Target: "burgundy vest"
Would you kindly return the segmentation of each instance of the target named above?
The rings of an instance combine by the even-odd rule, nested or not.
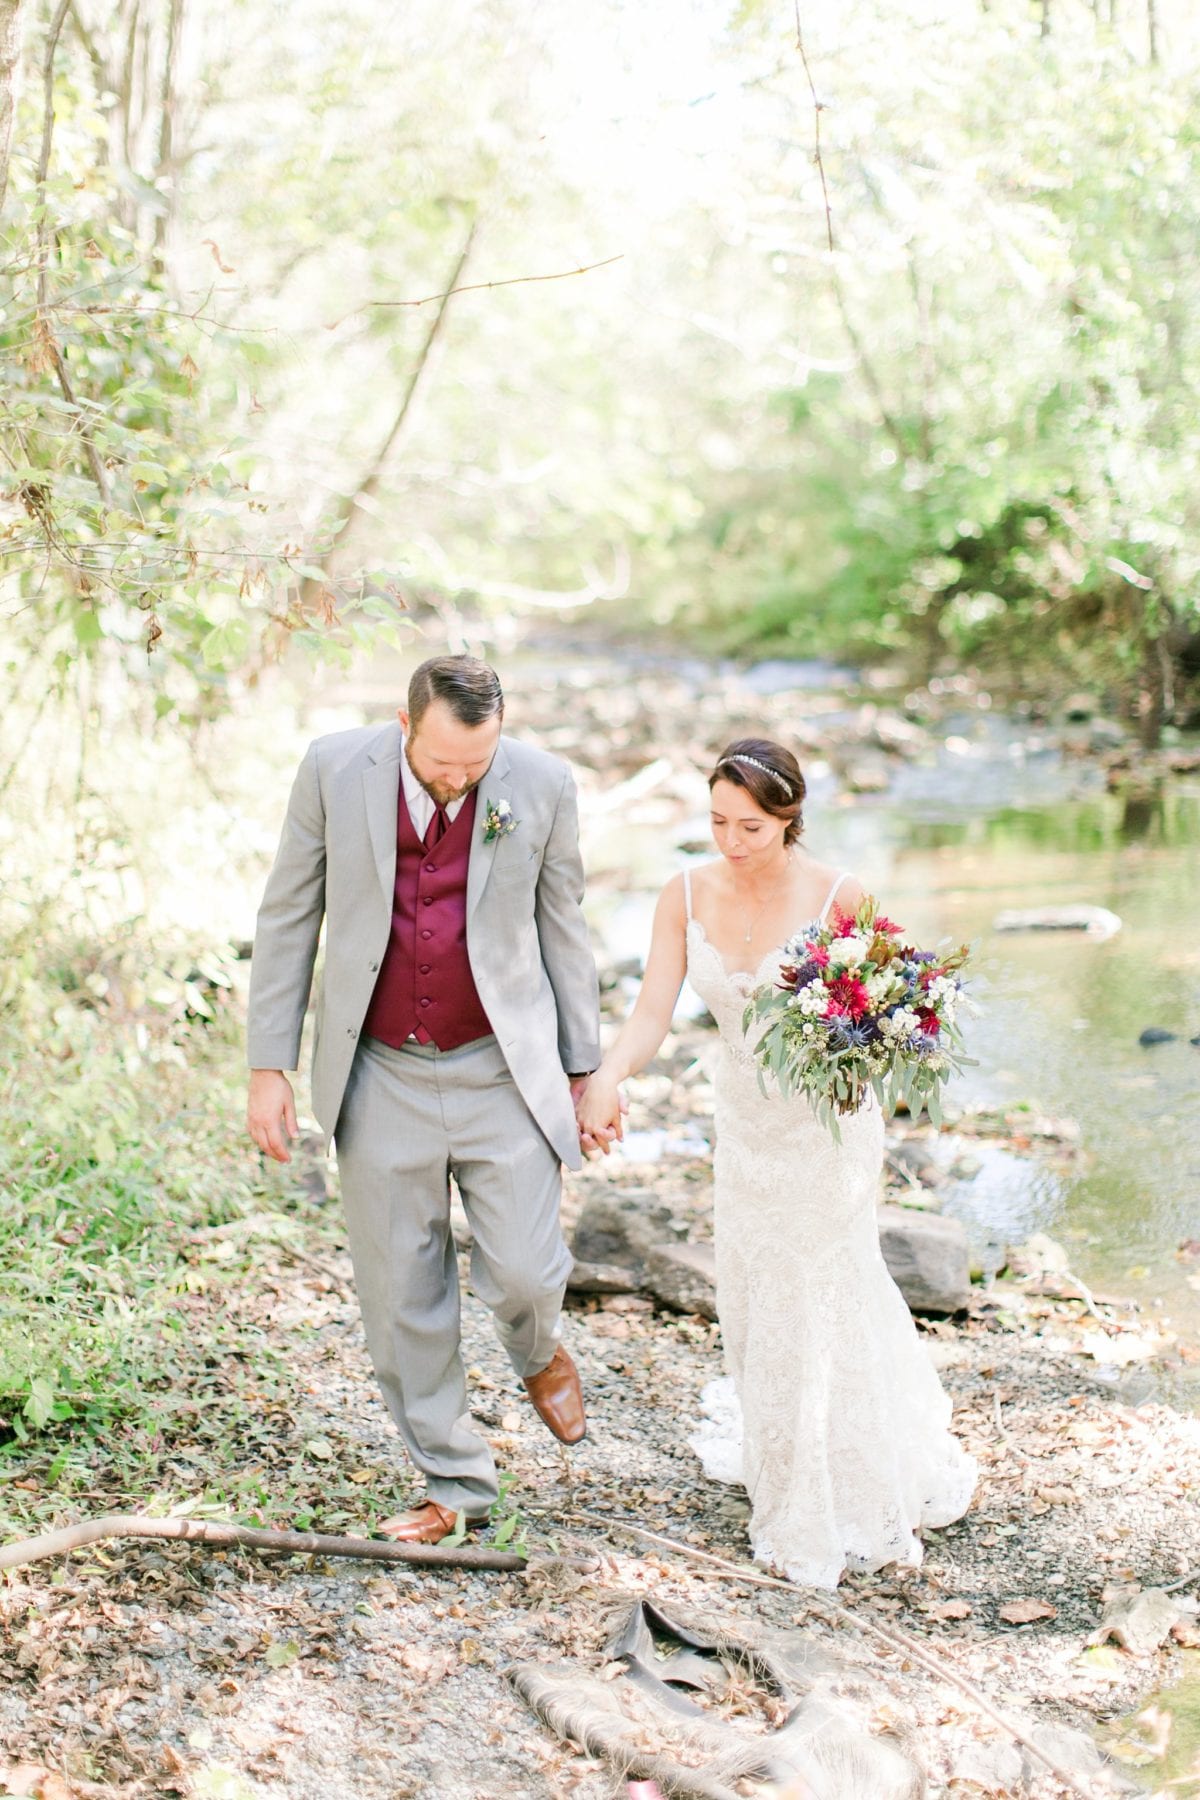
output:
[[[468,864],[476,815],[476,791],[472,791],[438,843],[430,850],[423,845],[410,818],[402,778],[399,785],[396,870],[390,938],[362,1030],[398,1049],[412,1034],[422,1043],[435,1043],[443,1052],[492,1033],[492,1029],[477,992],[468,959],[466,937],[466,891]]]

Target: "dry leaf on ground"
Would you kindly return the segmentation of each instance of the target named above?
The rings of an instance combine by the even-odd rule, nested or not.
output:
[[[1051,1619],[1057,1617],[1057,1608],[1043,1599],[1027,1598],[1011,1602],[999,1608],[998,1617],[1009,1624],[1023,1624],[1042,1619]]]

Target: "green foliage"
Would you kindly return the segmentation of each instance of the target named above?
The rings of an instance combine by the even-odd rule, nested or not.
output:
[[[271,1416],[292,1417],[296,1404],[288,1346],[257,1303],[265,1244],[280,1252],[313,1234],[284,1178],[246,1154],[240,1126],[244,1101],[239,1025],[223,958],[211,952],[163,965],[149,940],[128,944],[123,958],[98,959],[94,945],[42,938],[5,959],[0,1017],[0,1179],[7,1201],[0,1215],[0,1472],[6,1473],[0,1534],[28,1530],[77,1496],[100,1493],[110,1504],[187,1501],[249,1519],[338,1517],[340,1491],[293,1445]],[[281,1462],[274,1479],[263,1478],[268,1453]],[[361,1502],[346,1501],[342,1517],[361,1515]]]
[[[1038,37],[1024,8],[950,9],[936,33],[919,31],[914,8],[899,0],[882,11],[848,3],[815,24],[808,47],[819,85],[838,92],[822,138],[838,248],[833,259],[797,261],[821,230],[822,196],[811,172],[776,236],[786,281],[804,273],[808,354],[844,362],[777,391],[769,416],[786,435],[763,431],[731,482],[708,486],[705,524],[723,580],[706,609],[729,641],[868,653],[903,648],[927,665],[970,657],[1015,673],[1054,669],[1058,679],[1107,686],[1155,733],[1166,709],[1183,706],[1183,653],[1200,629],[1200,519],[1194,478],[1200,433],[1190,395],[1200,379],[1200,277],[1192,250],[1198,229],[1197,36],[1181,8],[1159,9],[1172,54],[1150,62],[1147,39],[1119,38],[1084,7],[1054,6],[1051,36]],[[741,23],[751,42],[780,42],[779,21],[747,7]],[[751,492],[769,547],[729,532]]]

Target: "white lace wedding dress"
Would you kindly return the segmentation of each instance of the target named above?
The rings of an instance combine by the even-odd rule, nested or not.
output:
[[[753,973],[729,971],[693,914],[687,876],[687,975],[720,1029],[716,1078],[714,1187],[717,1303],[728,1374],[704,1389],[705,1418],[689,1440],[712,1478],[745,1485],[751,1504],[750,1535],[755,1557],[802,1584],[834,1589],[844,1570],[920,1564],[923,1549],[916,1528],[943,1526],[965,1513],[975,1485],[975,1466],[949,1431],[950,1403],[881,1255],[876,1214],[883,1149],[883,1121],[877,1104],[842,1119],[840,1146],[802,1098],[762,1093],[742,1024],[748,991],[778,973],[782,953],[775,951]],[[843,878],[839,877],[820,915],[823,919]]]

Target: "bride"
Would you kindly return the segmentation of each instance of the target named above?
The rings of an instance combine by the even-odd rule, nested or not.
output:
[[[690,1441],[712,1478],[745,1484],[751,1503],[750,1534],[755,1557],[802,1584],[834,1589],[844,1571],[921,1562],[920,1528],[943,1526],[965,1513],[975,1485],[975,1466],[949,1431],[950,1405],[880,1251],[876,1212],[883,1153],[883,1119],[875,1102],[842,1120],[839,1145],[803,1099],[762,1092],[742,1021],[749,991],[778,974],[784,941],[835,905],[853,913],[863,894],[856,880],[815,860],[800,844],[805,783],[794,755],[773,741],[749,737],[728,745],[709,778],[712,830],[720,858],[670,880],[659,899],[643,984],[636,1005],[585,1091],[578,1113],[584,1146],[606,1149],[622,1129],[619,1083],[652,1060],[668,1031],[685,975],[709,1008],[721,1032],[715,1108],[714,1213],[718,1311],[728,1375],[705,1388],[706,1417]]]

